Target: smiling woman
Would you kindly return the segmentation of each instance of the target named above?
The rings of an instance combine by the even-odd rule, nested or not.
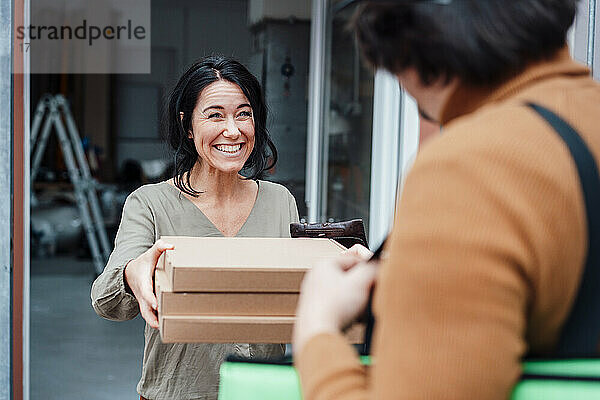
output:
[[[210,163],[210,158],[198,146],[198,137],[206,137],[202,132],[212,131],[221,142],[214,142],[212,146],[222,144],[228,145],[237,144],[231,138],[230,130],[239,131],[242,142],[252,127],[252,143],[248,143],[242,153],[245,157],[242,166],[236,172],[243,170],[250,179],[258,179],[277,162],[277,151],[269,136],[266,126],[267,109],[258,80],[241,64],[233,60],[221,57],[207,57],[192,65],[183,75],[170,96],[167,120],[169,142],[174,151],[175,176],[174,183],[183,192],[193,196],[200,194],[191,185],[192,170],[198,161],[198,155],[204,161]],[[224,131],[225,135],[219,136]]]
[[[200,168],[226,172],[237,172],[241,170],[254,148],[254,138],[255,132],[251,106],[238,85],[221,80],[213,83],[203,90],[192,116],[192,129],[187,138],[194,139],[194,144],[200,157],[204,162],[200,164]]]
[[[283,354],[284,346],[277,344],[162,344],[159,336],[156,312],[157,304],[153,289],[153,275],[159,255],[173,246],[158,239],[162,236],[289,237],[289,224],[299,219],[294,197],[283,186],[259,179],[265,171],[273,167],[277,159],[277,153],[266,129],[267,110],[258,81],[237,61],[221,57],[207,57],[192,65],[179,80],[169,98],[166,125],[175,163],[174,177],[168,181],[141,187],[127,198],[112,254],[104,271],[95,281],[92,288],[92,305],[100,316],[113,320],[133,319],[139,312],[146,321],[142,376],[137,388],[143,399],[217,399],[218,367],[227,354],[256,358],[275,357]]]

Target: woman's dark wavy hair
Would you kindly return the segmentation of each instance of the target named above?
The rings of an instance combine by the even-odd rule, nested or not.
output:
[[[248,179],[258,179],[276,164],[278,157],[276,148],[269,135],[266,124],[268,110],[266,105],[261,87],[257,79],[239,62],[230,58],[214,55],[203,58],[192,64],[180,78],[169,96],[165,119],[168,142],[174,153],[174,164],[173,177],[175,186],[183,192],[192,196],[197,196],[201,193],[192,187],[190,181],[190,173],[199,156],[196,150],[193,140],[187,136],[192,129],[192,114],[201,93],[207,86],[219,80],[225,80],[238,85],[249,101],[252,109],[255,127],[255,142],[253,150],[245,164],[242,170]],[[179,117],[183,112],[183,118]]]
[[[426,1],[401,4],[402,0],[394,1],[382,2],[373,1],[359,7],[350,24],[365,58],[375,67],[381,67],[393,73],[400,73],[408,68],[415,68],[425,86],[440,80],[447,82],[454,78],[469,86],[492,86],[519,73],[530,63],[552,57],[566,43],[566,34],[574,19],[578,0],[456,0],[444,5]]]

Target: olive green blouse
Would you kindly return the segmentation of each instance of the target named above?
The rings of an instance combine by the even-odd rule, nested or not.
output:
[[[134,318],[139,312],[137,299],[125,290],[123,275],[125,264],[146,251],[162,236],[219,237],[223,235],[201,211],[175,187],[166,182],[141,187],[129,195],[124,206],[121,223],[115,240],[115,247],[103,272],[94,282],[91,291],[92,305],[97,314],[106,319],[123,321]],[[137,389],[140,395],[150,400],[177,399],[216,399],[218,388],[218,370],[221,363],[229,353],[248,357],[265,358],[283,355],[283,346],[276,344],[251,345],[245,344],[162,344],[158,331],[146,325],[142,373]],[[241,237],[289,237],[289,223],[299,221],[295,199],[285,187],[271,182],[257,181],[259,186],[255,203],[246,221],[236,236]]]

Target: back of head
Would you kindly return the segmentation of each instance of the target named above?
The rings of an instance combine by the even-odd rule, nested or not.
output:
[[[408,68],[415,68],[423,83],[427,85],[440,80],[447,81],[457,77],[463,84],[474,86],[494,85],[522,71],[527,64],[552,57],[566,42],[566,34],[574,19],[578,0],[469,0],[404,2],[400,0],[383,2],[373,1],[359,8],[351,23],[364,56],[373,66],[385,68],[393,73],[399,73]]]

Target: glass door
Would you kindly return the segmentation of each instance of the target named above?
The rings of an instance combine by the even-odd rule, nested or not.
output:
[[[374,73],[359,59],[359,52],[351,32],[346,28],[355,8],[349,7],[335,13],[336,1],[331,1],[329,5],[327,60],[325,72],[325,97],[323,115],[323,172],[321,185],[323,192],[321,208],[323,221],[335,221],[362,218],[367,228],[369,224],[369,216],[371,169],[371,160],[374,90]]]
[[[401,92],[397,81],[393,75],[380,70],[376,73],[361,60],[358,49],[348,25],[356,6],[339,7],[348,1],[326,0],[312,0],[311,49],[309,92],[309,116],[307,150],[306,195],[309,222],[336,221],[363,218],[371,246],[375,246],[385,236],[393,218],[398,179],[410,154],[415,151],[418,140],[418,116],[415,105]]]

